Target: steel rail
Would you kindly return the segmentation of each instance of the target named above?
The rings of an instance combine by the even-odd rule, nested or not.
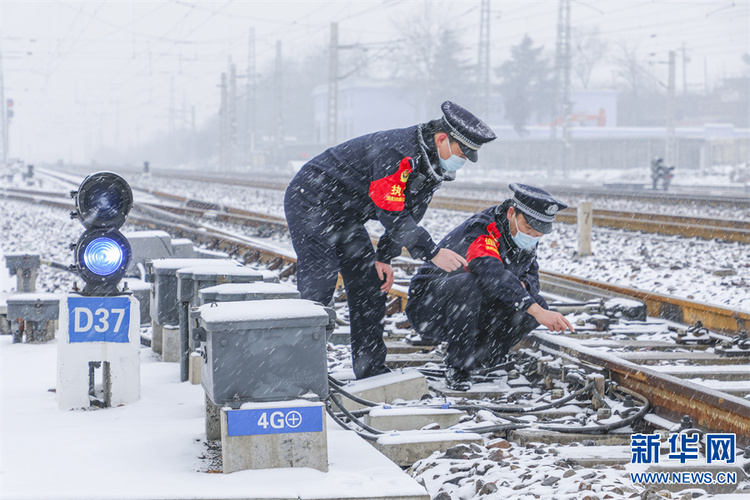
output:
[[[551,354],[558,354],[577,363],[581,361],[603,368],[609,372],[609,378],[624,387],[647,396],[654,407],[666,410],[666,417],[679,419],[680,415],[690,415],[696,424],[709,430],[734,433],[746,444],[750,438],[750,401],[701,386],[691,382],[619,358],[613,354],[582,346],[574,340],[555,335],[533,331],[521,343],[531,346],[538,346],[544,351]]]
[[[615,355],[584,347],[574,340],[539,332],[532,332],[524,342],[539,346],[547,352],[563,355],[578,364],[582,362],[598,366],[610,372],[610,377],[622,386],[645,395],[660,412],[672,418],[686,414],[691,416],[697,424],[711,430],[736,433],[742,443],[750,434],[750,402],[721,392],[702,387],[690,382],[620,359]],[[246,262],[253,261],[265,263],[272,269],[282,268],[282,274],[293,274],[297,259],[293,252],[282,253],[276,248],[265,248],[257,244],[217,230],[171,220],[166,221],[159,218],[159,214],[137,213],[130,216],[129,223],[153,229],[163,229],[178,237],[187,237],[210,248],[224,251]],[[407,288],[395,286],[390,293],[391,301],[388,308],[392,311],[403,310],[407,299]],[[21,195],[6,195],[11,198],[69,208],[71,204]],[[603,291],[612,292],[622,288],[587,280],[572,279],[575,285],[607,285]],[[561,280],[569,277],[542,272],[543,282],[549,277]],[[706,324],[707,318],[702,315],[701,320]],[[704,305],[710,310],[716,308]],[[635,290],[639,294],[647,293]]]
[[[680,323],[691,325],[699,321],[710,330],[728,334],[737,334],[750,326],[750,312],[734,310],[700,302],[632,288],[541,270],[540,279],[545,291],[564,291],[566,295],[575,298],[587,299],[605,294],[614,297],[623,297],[643,301],[647,306],[648,314],[653,317],[657,317]],[[389,311],[399,310],[403,311],[406,306],[407,296],[405,288],[402,292],[398,286],[389,305]],[[194,231],[196,235],[210,236],[212,231]],[[215,239],[210,244],[221,247],[222,243]],[[286,224],[277,226],[276,230],[286,229]],[[255,250],[247,248],[246,252]],[[245,221],[241,216],[240,220]]]
[[[546,291],[564,293],[569,296],[586,299],[604,294],[609,296],[630,298],[645,302],[650,316],[690,325],[700,321],[710,330],[728,334],[736,334],[750,327],[750,312],[736,310],[633,288],[541,270],[539,276]],[[296,260],[287,256],[280,261],[280,256],[268,249],[258,249],[257,245],[216,229],[208,230],[199,224],[181,220],[160,221],[158,211],[166,211],[185,216],[206,217],[206,210],[145,203],[138,203],[134,210],[148,215],[148,209],[156,210],[158,214],[131,220],[153,228],[158,228],[172,233],[177,232],[176,237],[188,237],[211,248],[223,250],[248,260],[257,259],[282,265],[296,264]],[[264,215],[259,217],[251,212],[237,210],[237,215],[213,211],[210,218],[229,223],[281,232],[287,232],[286,222],[281,218]],[[407,298],[405,287],[402,291],[393,291],[388,311],[404,310]],[[24,201],[38,202],[39,198],[22,194],[5,193],[5,196]],[[45,200],[47,204],[70,208],[72,204]],[[395,287],[400,290],[404,287]]]
[[[656,234],[692,237],[750,244],[750,221],[738,220],[723,220],[691,216],[682,216],[637,212],[626,212],[596,209],[592,211],[594,226]],[[218,220],[243,225],[258,227],[264,225],[261,220],[267,217],[270,222],[275,222],[274,217],[212,203],[154,190],[135,188],[138,190],[183,204],[187,208],[191,208],[216,211]],[[432,200],[430,205],[435,208],[475,213],[504,200],[478,199],[438,195]],[[179,178],[193,181],[245,186],[273,190],[285,190],[287,185],[285,182],[229,178],[213,176],[187,174]],[[750,204],[750,198],[740,197],[726,198],[706,197],[698,198],[706,203],[730,203],[736,205]],[[564,223],[577,224],[577,210],[571,207],[558,213],[558,220]],[[255,220],[242,221],[223,214],[224,212],[259,219]],[[667,199],[662,192],[644,194],[646,198],[651,199],[658,196],[657,200]],[[154,174],[156,176],[171,179],[175,177],[165,173]],[[678,201],[680,195],[674,195],[668,198],[672,201]],[[68,179],[57,177],[61,180],[73,183]],[[600,193],[605,196],[609,191],[605,190]],[[690,201],[694,202],[696,197],[690,197]]]
[[[750,222],[739,220],[722,220],[690,216],[682,216],[636,212],[625,212],[593,209],[593,222],[594,226],[667,235],[675,235],[685,237],[695,237],[750,244]],[[485,200],[479,200],[443,197],[434,197],[430,206],[437,208],[475,213],[485,209],[496,202]],[[556,217],[561,223],[577,224],[577,210],[573,208],[568,208],[559,212]]]
[[[594,226],[687,237],[695,237],[750,244],[750,222],[738,220],[721,220],[699,217],[666,215],[640,212],[625,212],[595,209],[593,213],[593,222]],[[431,202],[430,207],[475,213],[481,211],[494,204],[500,203],[504,200],[475,199],[438,195]],[[278,181],[260,181],[244,179],[232,179],[201,175],[187,175],[180,178],[204,182],[220,183],[275,190],[286,190],[286,184]],[[702,202],[710,204],[724,203],[736,205],[750,204],[750,199],[743,197],[722,198],[698,197]],[[568,208],[558,214],[559,220],[564,223],[577,224],[576,208]],[[660,200],[663,193],[650,194],[645,198]],[[669,199],[676,201],[680,200],[679,195],[674,195]],[[174,178],[167,174],[154,174],[166,178]],[[689,202],[695,202],[696,197],[689,197]],[[606,196],[607,190],[600,192]],[[630,195],[629,199],[638,199]]]
[[[646,304],[648,315],[680,323],[691,325],[700,320],[707,329],[728,334],[736,334],[750,327],[750,312],[725,308],[718,306],[643,290],[601,282],[569,275],[565,275],[544,270],[540,270],[540,280],[545,290],[584,300],[604,294],[613,297],[623,297],[642,301]]]
[[[730,192],[740,194],[726,194],[722,195],[695,193],[683,193],[636,189],[626,189],[611,187],[603,187],[563,186],[552,184],[539,186],[551,193],[563,196],[577,195],[582,196],[596,196],[658,202],[666,202],[674,204],[692,204],[697,203],[714,206],[719,205],[750,206],[750,199],[747,188],[739,188],[731,189]],[[269,178],[263,180],[233,177],[229,178],[224,175],[186,174],[180,172],[180,178],[206,182],[232,184],[275,190],[285,190],[291,177],[278,176],[276,180]],[[507,191],[507,183],[503,183],[490,181],[479,184],[468,181],[454,181],[445,189],[492,191],[503,192]],[[175,175],[167,171],[154,171],[151,176],[174,179]],[[708,188],[715,192],[722,188]]]

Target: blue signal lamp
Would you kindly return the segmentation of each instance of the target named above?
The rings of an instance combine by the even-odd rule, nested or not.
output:
[[[86,229],[74,246],[75,264],[72,266],[86,284],[82,295],[101,295],[108,296],[120,294],[118,284],[124,276],[132,255],[131,247],[127,239],[118,229],[125,221],[133,203],[132,191],[128,183],[120,176],[111,172],[99,172],[85,178],[78,190],[70,193],[75,200],[76,209],[70,216],[79,219]]]

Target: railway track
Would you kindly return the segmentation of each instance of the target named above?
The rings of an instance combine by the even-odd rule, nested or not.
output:
[[[194,219],[217,221],[244,227],[254,227],[262,237],[276,232],[284,235],[287,231],[286,221],[282,218],[214,204],[156,191],[148,191],[149,194],[175,202],[180,204],[136,203],[130,219],[132,223],[154,229],[162,229],[171,233],[178,232],[176,236],[189,238],[210,248],[222,250],[247,260],[277,261],[287,267],[296,265],[296,259],[292,253],[283,256],[274,254],[273,249],[263,248],[257,238],[242,239],[236,235],[215,228],[207,229]],[[540,275],[545,286],[562,294],[579,299],[586,299],[596,296],[624,297],[642,301],[647,305],[650,316],[691,325],[700,320],[707,328],[719,332],[733,334],[750,328],[750,314],[686,299],[564,275],[543,270]],[[5,189],[5,196],[23,201],[39,201],[63,208],[72,208],[72,203],[65,194],[53,194],[49,192]],[[394,292],[394,299],[400,302],[398,307],[403,310],[406,302],[406,293]],[[408,269],[417,266],[422,263],[405,259],[397,264]]]
[[[650,213],[629,212],[595,209],[593,213],[593,222],[594,226],[658,234],[721,240],[731,242],[750,243],[750,222],[741,220],[719,220],[701,217],[680,216]],[[727,204],[742,206],[750,206],[750,196],[715,197],[707,196],[687,196],[659,193],[635,194],[629,192],[620,196],[635,200],[663,201],[661,197],[665,196],[664,200],[675,203],[704,203],[708,205]],[[484,210],[488,206],[502,202],[504,199],[472,199],[438,194],[431,202],[431,207],[474,213]],[[235,185],[274,190],[285,190],[287,182],[239,179],[229,179],[215,176],[181,175],[180,179]],[[562,223],[577,224],[577,210],[573,206],[558,213],[557,216]],[[604,190],[584,191],[566,188],[558,192],[562,196],[574,194],[581,192],[605,196],[613,196],[612,191]],[[172,178],[164,173],[159,177]]]
[[[636,189],[625,189],[613,187],[594,187],[564,186],[553,184],[539,186],[551,193],[563,196],[597,196],[663,203],[682,204],[699,204],[711,206],[735,205],[743,207],[750,207],[750,196],[747,189],[738,188],[720,194],[682,193]],[[284,190],[291,177],[278,177],[268,180],[239,178],[235,176],[230,178],[225,175],[187,174],[181,173],[179,178],[214,183],[221,183],[268,189]],[[468,181],[454,181],[443,188],[449,190],[462,190],[500,192],[506,191],[507,183],[493,182],[476,183]],[[166,171],[152,173],[153,176],[171,179],[175,178],[174,174]],[[722,190],[710,188],[711,192]]]
[[[690,415],[696,424],[706,429],[736,433],[741,444],[750,444],[750,371],[747,367],[749,345],[741,336],[750,319],[748,313],[596,282],[543,272],[541,276],[544,291],[586,300],[601,296],[634,298],[645,302],[651,316],[690,325],[699,319],[706,328],[705,338],[695,340],[695,335],[676,332],[672,340],[635,341],[635,335],[645,335],[655,324],[628,325],[629,333],[610,326],[595,334],[602,326],[580,328],[586,335],[552,335],[536,331],[525,340],[525,346],[583,365],[589,371],[603,374],[623,387],[647,396],[660,415],[674,419],[682,415]],[[263,238],[247,238],[214,228],[207,228],[194,219],[214,219],[233,224],[249,225],[274,231],[285,231],[285,224],[278,219],[238,210],[232,210],[163,193],[161,197],[183,205],[152,203],[138,203],[129,221],[141,227],[166,230],[176,237],[185,237],[209,248],[224,251],[245,262],[260,262],[284,275],[293,274],[296,260],[292,252],[283,252],[273,245],[263,243]],[[4,189],[0,194],[8,198],[66,208],[73,206],[65,195]],[[389,314],[402,311],[407,299],[406,286],[394,286],[389,303]],[[413,355],[410,364],[440,360],[429,355]],[[416,262],[404,259],[398,264],[407,268],[417,266]],[[396,356],[391,356],[390,362],[396,365],[407,363]],[[666,322],[656,324],[663,338]],[[697,374],[702,378],[702,382],[688,380]],[[722,382],[737,382],[736,387]]]

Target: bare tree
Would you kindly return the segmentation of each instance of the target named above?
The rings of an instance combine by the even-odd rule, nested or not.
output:
[[[609,49],[608,44],[601,38],[599,28],[591,29],[573,29],[573,43],[574,49],[572,70],[584,89],[588,88],[593,70],[605,57]]]
[[[663,119],[663,113],[653,113],[653,109],[664,109],[658,91],[659,81],[648,66],[639,59],[637,52],[637,46],[622,42],[617,45],[617,50],[613,60],[615,67],[616,86],[620,88],[621,92],[618,102],[618,118],[620,123],[624,125],[654,125],[653,120],[658,119],[660,124]]]
[[[411,15],[394,23],[402,37],[399,54],[395,61],[394,76],[406,82],[417,91],[417,95],[423,95],[426,108],[431,110],[439,109],[439,104],[448,99],[454,99],[465,104],[470,94],[468,90],[473,79],[466,77],[473,74],[471,66],[463,55],[464,49],[457,36],[457,32],[454,28],[449,9],[436,9],[434,4],[427,2],[420,2]]]
[[[624,90],[637,94],[642,92],[655,90],[658,81],[646,64],[642,63],[638,57],[636,45],[630,45],[624,42],[619,42],[617,48],[617,52],[613,59],[615,66],[615,75],[618,79],[619,86]]]

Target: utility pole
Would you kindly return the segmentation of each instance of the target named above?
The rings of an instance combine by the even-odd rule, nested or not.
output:
[[[275,157],[275,161],[277,168],[281,167],[281,163],[284,144],[283,108],[282,75],[282,44],[281,40],[277,40],[276,45],[275,78],[274,77],[275,91],[275,102],[276,120],[277,124],[274,143]]]
[[[181,132],[187,131],[188,125],[188,112],[186,94],[185,90],[183,88],[182,97],[182,108],[179,121],[180,127],[179,127]]]
[[[556,48],[555,65],[555,102],[551,132],[552,140],[557,140],[556,128],[558,119],[561,118],[562,128],[562,149],[559,163],[562,167],[563,178],[567,178],[570,169],[572,144],[571,143],[571,120],[572,108],[570,100],[571,74],[571,9],[570,0],[559,0],[559,5]]]
[[[2,136],[1,140],[2,152],[2,160],[3,164],[7,164],[8,159],[9,135],[8,131],[9,121],[7,105],[4,92],[4,80],[2,51],[2,47],[0,45],[0,109],[1,107],[0,116],[0,126],[2,126]]]
[[[175,130],[175,105],[174,82],[174,77],[170,77],[170,93],[169,106],[168,121],[169,119],[168,128],[170,140],[172,140]]]
[[[336,144],[337,126],[338,96],[338,23],[333,22],[331,26],[329,54],[329,75],[327,101],[327,130],[326,141],[328,146],[332,146]]]
[[[482,0],[480,11],[480,29],[478,53],[477,76],[477,95],[480,100],[480,104],[479,109],[482,111],[484,119],[489,120],[490,98],[490,0]]]
[[[227,123],[228,139],[228,167],[234,167],[236,163],[237,143],[237,103],[236,80],[236,69],[235,64],[230,62],[229,67],[229,80],[228,103],[228,119]]]
[[[669,68],[666,111],[666,127],[665,150],[664,159],[666,165],[674,165],[675,157],[675,119],[674,114],[676,59],[676,51],[669,51]]]
[[[196,137],[195,114],[195,106],[191,104],[191,141],[190,139],[191,147],[191,160],[194,160],[196,157]]]
[[[254,28],[250,28],[248,50],[248,63],[247,67],[245,121],[246,125],[245,142],[245,162],[250,165],[252,153],[255,149],[255,110],[256,88],[255,75],[256,71],[255,66],[255,37]]]
[[[115,130],[114,148],[115,150],[119,151],[120,147],[120,103],[118,100],[116,103]]]
[[[220,86],[221,90],[220,115],[219,126],[219,153],[220,163],[219,167],[220,169],[226,166],[227,160],[227,144],[228,140],[227,135],[228,130],[227,123],[228,118],[227,115],[227,77],[226,73],[222,73]]]
[[[686,46],[683,41],[681,52],[682,50],[682,65],[683,87],[683,95],[687,95],[687,85],[686,70],[687,64],[690,60],[686,53]]]

